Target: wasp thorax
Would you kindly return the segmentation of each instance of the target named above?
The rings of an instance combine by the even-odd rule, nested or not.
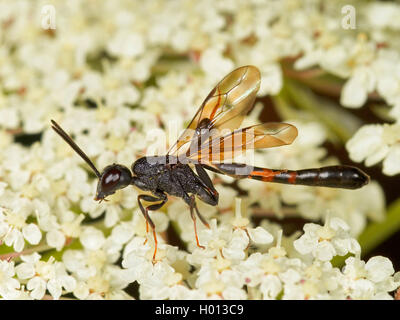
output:
[[[102,200],[109,195],[113,194],[119,189],[121,189],[127,186],[131,183],[132,177],[131,171],[126,167],[122,165],[116,164],[112,164],[114,165],[107,166],[103,171],[101,175],[97,186],[97,190],[95,200]]]

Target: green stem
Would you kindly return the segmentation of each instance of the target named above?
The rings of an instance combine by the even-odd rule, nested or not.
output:
[[[283,90],[276,96],[271,96],[272,100],[273,100],[276,107],[276,111],[279,115],[280,118],[284,120],[297,119],[301,119],[302,117],[301,113],[297,110],[291,106],[291,105],[288,101],[288,97]]]
[[[332,142],[340,142],[345,143],[355,132],[361,124],[361,121],[346,110],[338,105],[333,103],[314,94],[308,87],[304,86],[297,82],[286,78],[284,84],[282,91],[282,95],[287,97],[291,103],[297,106],[301,110],[305,111],[317,121],[322,122],[329,129],[328,136]]]
[[[13,259],[20,257],[22,255],[27,255],[36,252],[41,252],[46,251],[51,249],[53,248],[45,244],[42,245],[39,245],[22,251],[20,252],[12,252],[0,255],[0,260],[4,260]]]
[[[388,207],[387,214],[385,220],[381,222],[377,222],[369,224],[359,237],[358,240],[362,248],[362,254],[364,255],[368,253],[386,240],[400,229],[400,198],[394,202]]]

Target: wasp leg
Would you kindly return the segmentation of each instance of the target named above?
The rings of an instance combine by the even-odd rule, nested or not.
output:
[[[153,232],[153,236],[155,244],[155,250],[153,256],[153,262],[154,264],[157,250],[157,243],[158,245],[155,229],[155,225],[153,221],[151,219],[148,213],[148,211],[152,211],[160,209],[167,201],[167,197],[166,194],[160,192],[155,195],[159,197],[156,197],[148,195],[139,195],[138,198],[138,203],[146,221],[146,230],[148,233],[148,225],[150,224],[151,227]],[[140,201],[143,200],[149,202],[154,202],[161,201],[160,203],[147,206],[145,209]]]
[[[195,167],[197,173],[199,178],[200,178],[201,183],[207,188],[211,195],[212,196],[214,197],[214,201],[218,202],[218,199],[219,195],[212,182],[205,169],[200,165],[196,164]]]
[[[200,213],[197,207],[195,200],[195,196],[193,193],[190,197],[182,185],[182,184],[178,176],[174,174],[172,176],[175,180],[180,186],[181,188],[182,196],[181,196],[185,202],[189,205],[190,209],[191,217],[194,223],[194,228],[197,245],[199,247],[204,249],[205,247],[200,245],[199,242],[197,233],[196,216],[194,210],[195,210],[200,219],[204,225],[208,228],[210,228],[209,225],[206,220]],[[201,195],[206,195],[207,199],[211,198],[209,194],[206,190],[207,186],[208,185],[204,186],[205,182],[203,182],[199,180],[198,188],[201,192],[202,191]],[[211,184],[211,181],[207,175],[208,181],[209,179],[209,184]],[[199,196],[200,192],[197,192],[198,197]],[[206,175],[205,171],[203,170]],[[199,198],[202,200],[204,199]]]
[[[193,200],[194,204],[194,209],[195,209],[197,214],[204,226],[206,226],[209,230],[210,228],[210,227],[207,221],[200,213],[200,211],[199,211],[197,206],[194,200]],[[194,195],[192,196],[193,198],[194,199]]]
[[[195,200],[195,196],[193,195],[191,195],[189,204],[190,208],[191,217],[194,223],[194,227],[195,235],[197,246],[203,249],[205,249],[205,247],[201,245],[200,245],[197,232],[196,220],[196,216],[194,210],[195,210],[200,219],[204,225],[208,228],[210,228],[209,225],[203,216],[202,217],[197,207]]]
[[[200,199],[201,200],[206,203],[214,206],[218,204],[219,196],[219,195],[206,171],[205,170],[201,165],[196,164],[195,167],[198,177],[197,177],[200,183],[203,187],[198,188],[197,193],[197,195]]]

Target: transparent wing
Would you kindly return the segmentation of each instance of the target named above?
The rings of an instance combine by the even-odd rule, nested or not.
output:
[[[225,129],[233,130],[239,127],[246,115],[252,107],[260,85],[260,71],[254,66],[243,66],[233,71],[220,81],[207,97],[196,113],[194,117],[188,126],[168,152],[167,154],[177,156],[190,149],[191,144],[200,141],[206,141],[205,137],[216,136],[220,130]]]
[[[255,149],[268,148],[291,144],[297,136],[298,131],[296,127],[290,124],[284,123],[264,123],[236,130],[229,134],[218,137],[210,138],[196,151],[194,147],[193,152],[188,155],[188,159],[193,162],[205,164],[212,166],[213,163],[220,163],[226,160],[231,159],[243,153],[247,150]]]

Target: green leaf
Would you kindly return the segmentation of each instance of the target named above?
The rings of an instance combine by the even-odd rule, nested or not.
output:
[[[400,198],[394,202],[388,207],[387,214],[385,220],[381,222],[376,222],[369,224],[359,237],[358,240],[362,248],[362,254],[364,255],[368,253],[386,240],[400,229]]]

